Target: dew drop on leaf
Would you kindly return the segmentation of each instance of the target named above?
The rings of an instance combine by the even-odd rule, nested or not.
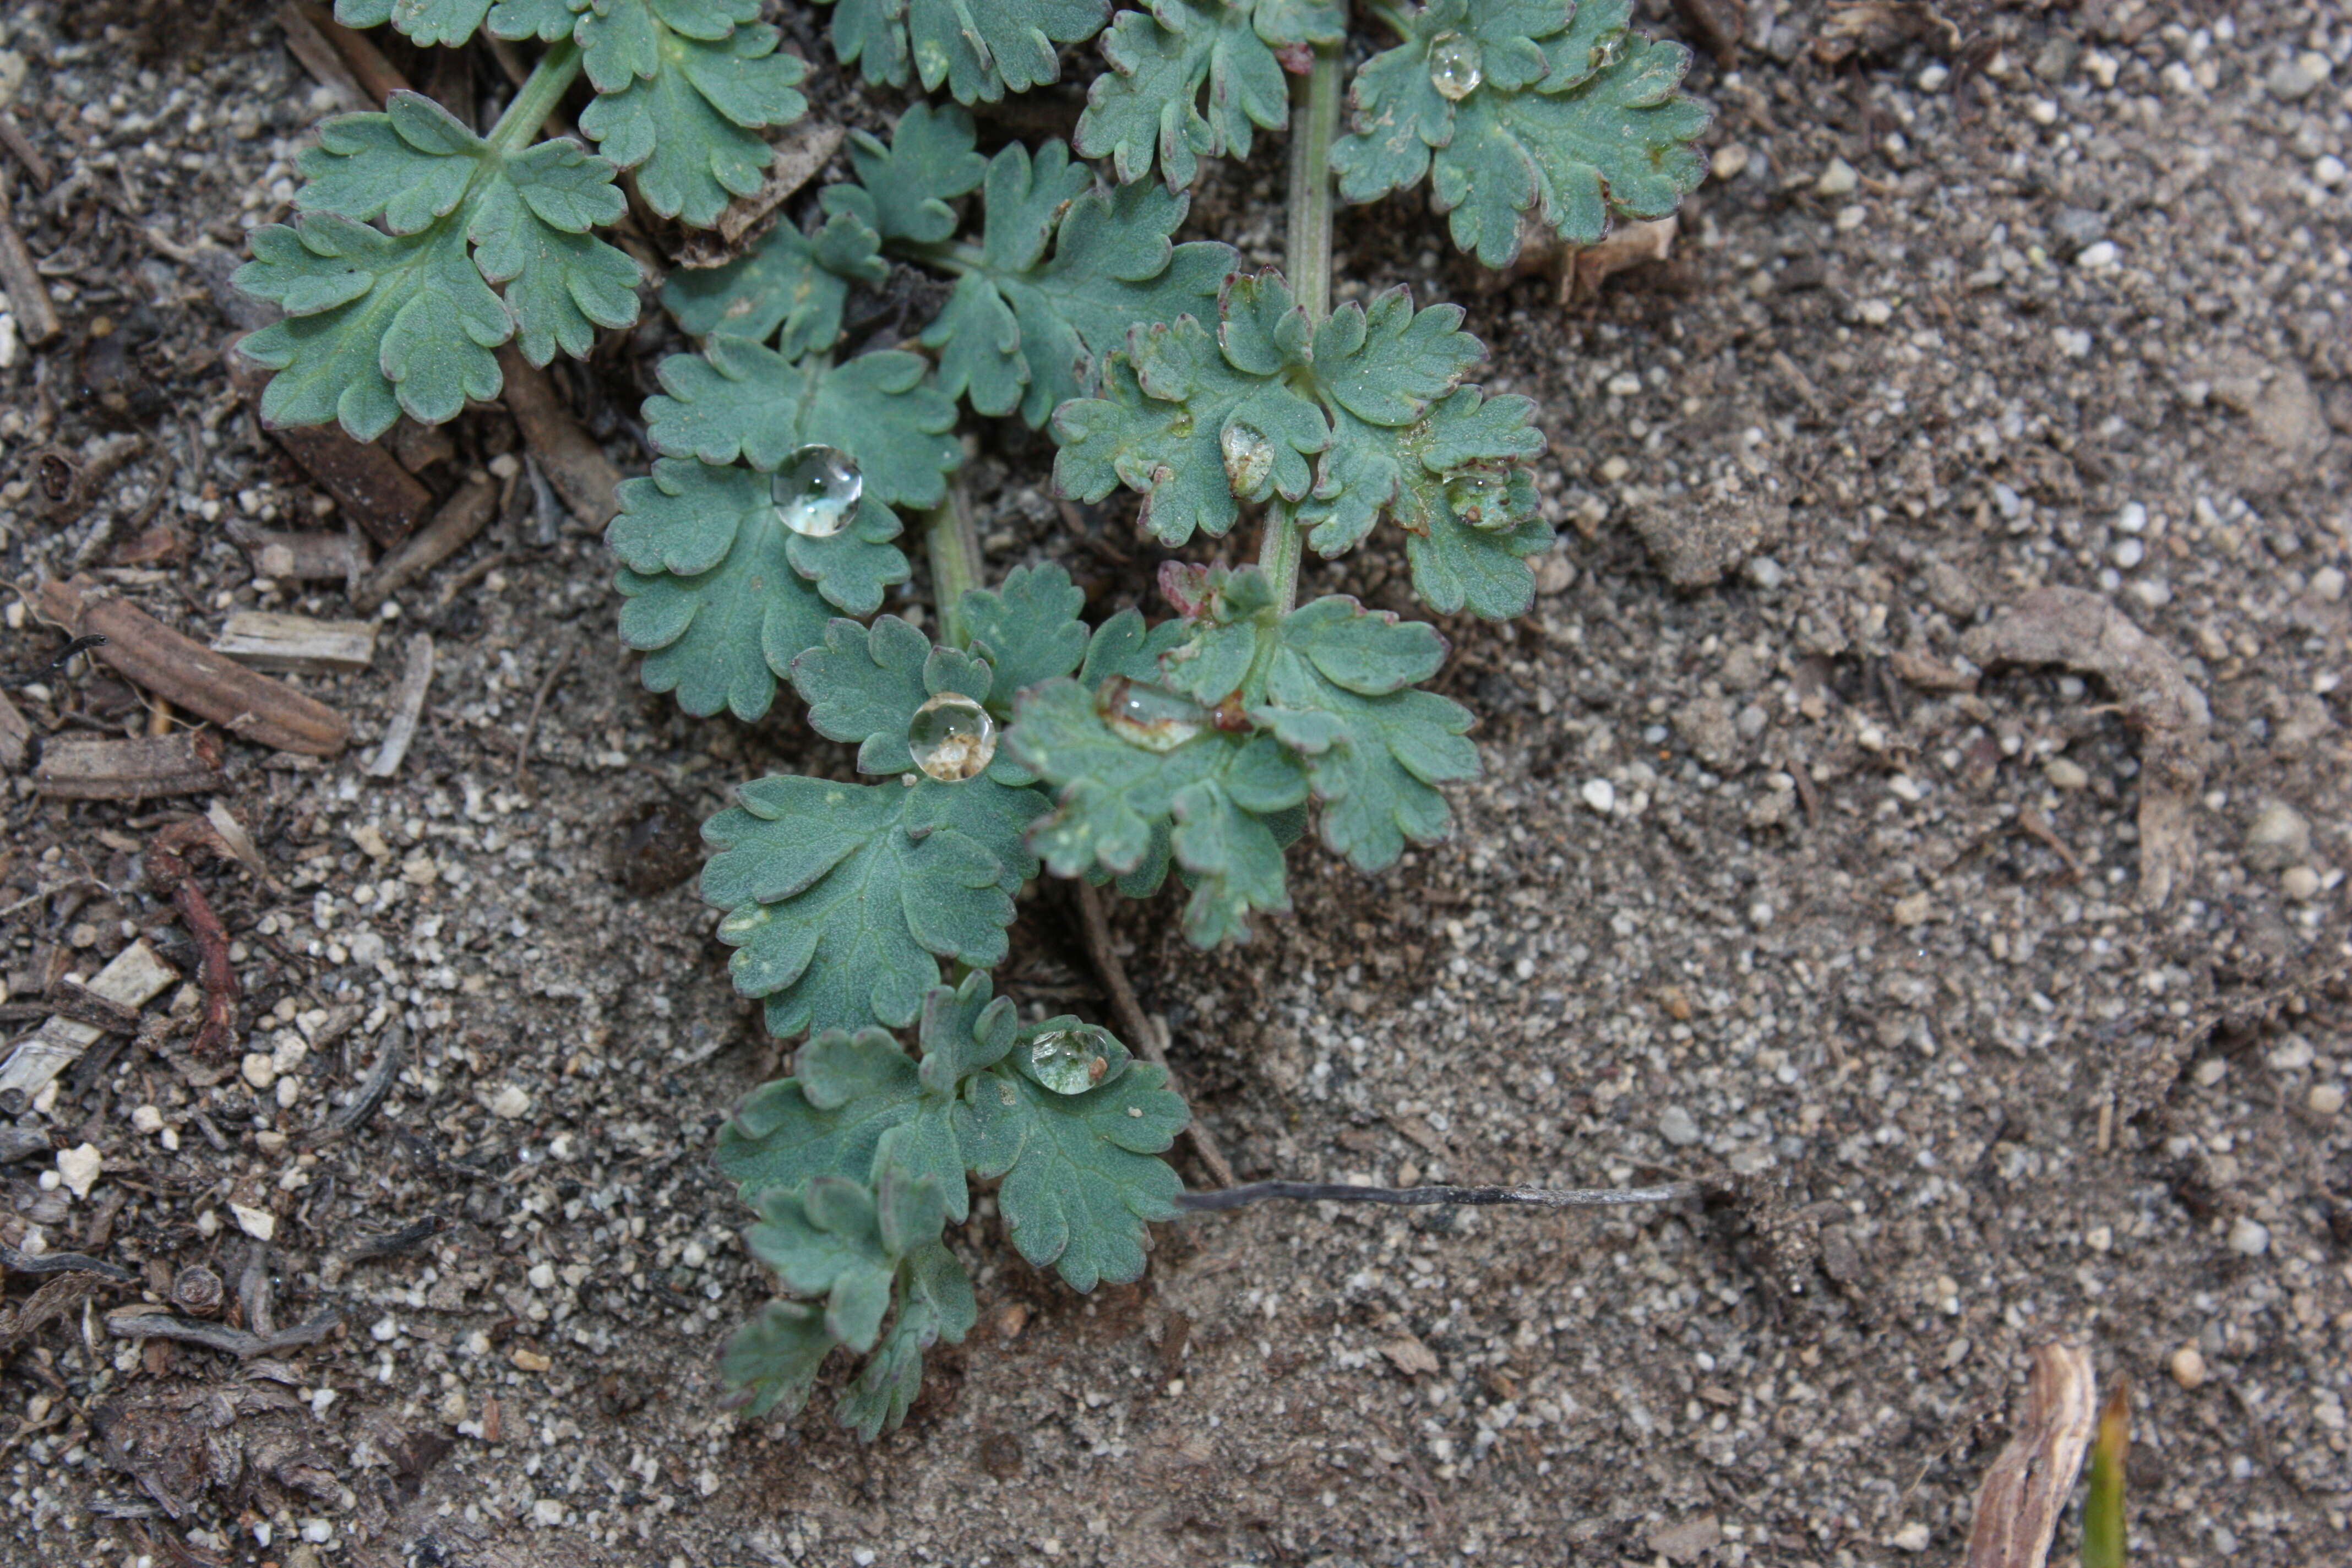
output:
[[[1619,62],[1624,53],[1623,34],[1612,34],[1592,46],[1588,57],[1590,68],[1595,72],[1606,70]]]
[[[1483,79],[1482,48],[1475,40],[1457,34],[1444,34],[1433,41],[1430,56],[1432,83],[1437,92],[1451,101],[1459,101],[1475,90]]]
[[[1512,527],[1514,521],[1508,502],[1508,486],[1506,478],[1496,474],[1474,470],[1454,475],[1444,482],[1446,504],[1459,521],[1475,529],[1501,530]]]
[[[980,774],[992,761],[997,746],[996,725],[979,702],[962,694],[946,692],[932,697],[917,709],[908,724],[908,743],[916,764],[929,777],[942,783],[960,783]]]
[[[1227,424],[1220,434],[1221,453],[1233,491],[1238,496],[1250,497],[1262,488],[1275,467],[1275,452],[1272,444],[1263,433],[1244,423],[1237,421]]]
[[[1101,1083],[1108,1072],[1109,1059],[1097,1037],[1106,1033],[1095,1026],[1049,1030],[1034,1036],[1027,1044],[1031,1071],[1037,1081],[1055,1093],[1065,1095],[1081,1094]]]
[[[772,496],[779,520],[791,531],[808,537],[826,537],[839,532],[856,518],[863,487],[861,471],[848,454],[826,445],[805,445],[790,452],[772,480]]]
[[[1129,743],[1156,752],[1171,751],[1197,736],[1210,721],[1208,710],[1188,699],[1158,686],[1116,675],[1104,682],[1097,694],[1097,710],[1108,728]]]

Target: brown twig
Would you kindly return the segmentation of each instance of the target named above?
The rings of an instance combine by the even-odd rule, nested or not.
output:
[[[113,1336],[131,1339],[166,1339],[223,1351],[244,1360],[316,1343],[331,1335],[342,1322],[341,1312],[331,1310],[298,1325],[265,1336],[219,1324],[192,1321],[158,1311],[109,1318],[107,1327]]]
[[[417,731],[434,670],[436,650],[430,635],[419,632],[410,639],[403,679],[395,696],[395,710],[383,743],[365,769],[370,777],[385,778],[394,776]]]
[[[55,183],[55,169],[32,144],[9,111],[0,109],[0,142],[21,163],[36,186],[45,190]]]
[[[504,384],[501,398],[553,485],[572,512],[583,521],[601,530],[618,510],[617,488],[621,476],[562,398],[547,372],[531,364],[510,344],[498,352]]]
[[[321,702],[247,668],[166,627],[135,605],[84,577],[43,584],[39,596],[41,615],[73,636],[101,634],[107,641],[94,650],[98,658],[133,682],[257,743],[275,749],[328,757],[340,752],[349,738],[349,721]]]
[[[567,644],[538,688],[518,745],[512,769],[512,777],[522,778],[534,735],[548,697],[571,663],[576,645]]]
[[[442,506],[429,523],[383,559],[373,576],[352,595],[353,604],[364,613],[374,613],[392,595],[470,542],[490,521],[497,507],[498,487],[486,474],[471,475]]]
[[[191,1048],[199,1058],[218,1059],[233,1038],[239,997],[238,983],[229,956],[227,934],[177,848],[164,841],[173,833],[169,828],[151,844],[147,858],[147,875],[157,894],[172,898],[200,953],[199,981],[204,995],[204,1016]],[[211,825],[193,819],[208,829]]]
[[[1144,1013],[1114,947],[1100,894],[1084,880],[1073,883],[1080,919],[1081,932],[1091,961],[1104,983],[1123,1037],[1135,1043],[1147,1058],[1169,1071],[1169,1087],[1181,1096],[1185,1092],[1167,1057],[1157,1029]],[[1232,1189],[1238,1183],[1216,1142],[1196,1110],[1186,1130],[1195,1150],[1218,1188]]]

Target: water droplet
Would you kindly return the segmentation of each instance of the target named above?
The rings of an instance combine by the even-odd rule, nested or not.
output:
[[[1108,726],[1128,742],[1149,750],[1165,752],[1198,736],[1212,718],[1203,707],[1167,689],[1115,676],[1105,681],[1097,697],[1097,709]]]
[[[862,474],[848,454],[827,445],[806,445],[791,452],[772,480],[772,496],[779,520],[793,531],[809,537],[827,537],[843,531],[856,517],[863,489]]]
[[[1238,496],[1251,497],[1260,490],[1272,472],[1276,456],[1273,446],[1265,435],[1252,426],[1237,421],[1225,425],[1219,437],[1223,464],[1233,490]]]
[[[1486,530],[1501,530],[1512,526],[1515,521],[1509,503],[1507,479],[1503,475],[1472,469],[1451,477],[1444,483],[1447,504],[1457,519],[1470,527]]]
[[[1475,40],[1457,34],[1444,34],[1433,41],[1430,56],[1432,83],[1436,91],[1452,102],[1465,99],[1483,81],[1483,62],[1481,47]]]
[[[908,725],[908,742],[917,766],[930,778],[944,783],[959,783],[977,775],[989,765],[996,752],[996,726],[981,704],[966,695],[950,692],[933,696],[916,710]]]
[[[1122,1061],[1125,1054],[1108,1031],[1093,1025],[1047,1030],[1032,1037],[1027,1046],[1031,1075],[1045,1087],[1057,1094],[1075,1095],[1097,1087],[1110,1076],[1115,1053]]]
[[[1595,72],[1603,71],[1614,66],[1623,58],[1625,47],[1622,34],[1612,34],[1592,46],[1588,57],[1590,68]]]

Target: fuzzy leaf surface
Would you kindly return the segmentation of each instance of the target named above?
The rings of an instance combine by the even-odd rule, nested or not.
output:
[[[1248,156],[1256,129],[1278,129],[1288,118],[1288,84],[1275,50],[1299,43],[1337,43],[1344,31],[1339,6],[1305,0],[1159,0],[1150,9],[1121,12],[1101,44],[1109,70],[1094,80],[1074,141],[1086,157],[1108,159],[1121,184],[1140,181],[1156,164],[1169,187],[1181,190],[1193,183],[1201,156]]]
[[[1055,1094],[1017,1072],[1002,1067],[973,1079],[967,1089],[963,1135],[973,1171],[983,1179],[1002,1178],[997,1198],[1016,1247],[1035,1267],[1053,1265],[1071,1287],[1085,1292],[1101,1282],[1126,1283],[1142,1275],[1145,1223],[1173,1217],[1181,1183],[1160,1157],[1190,1119],[1184,1101],[1166,1087],[1167,1068],[1139,1062],[1103,1087],[1074,1097]]]
[[[864,1352],[874,1347],[891,1302],[899,1259],[914,1242],[935,1241],[945,1215],[936,1186],[925,1181],[912,1184],[886,1172],[876,1193],[861,1184],[835,1175],[819,1175],[799,1189],[768,1188],[757,1202],[761,1222],[746,1232],[747,1247],[796,1296],[824,1299],[825,1331],[854,1351]],[[929,1220],[929,1234],[886,1236],[885,1214],[902,1210],[914,1221]]]
[[[898,1311],[888,1332],[837,1399],[835,1412],[840,1424],[868,1442],[902,1423],[919,1389],[923,1352],[941,1339],[959,1343],[977,1322],[976,1301],[969,1276],[959,1260],[943,1246],[934,1242],[915,1250],[902,1262],[898,1278]]]
[[[1061,566],[1050,563],[1013,569],[996,589],[969,589],[960,603],[960,615],[973,651],[993,665],[992,681],[984,696],[985,704],[1001,721],[1010,717],[1017,692],[1074,671],[1087,653],[1090,635],[1080,617],[1086,598]]]
[[[907,739],[915,710],[932,696],[951,692],[982,700],[992,689],[990,664],[950,647],[934,647],[925,634],[897,616],[884,616],[868,627],[849,620],[835,620],[827,626],[822,642],[798,656],[789,669],[793,684],[808,705],[811,725],[829,739],[859,744],[858,771],[869,773],[907,773],[916,767]]]
[[[742,459],[757,469],[773,470],[799,446],[822,443],[848,454],[862,472],[865,500],[893,506],[936,506],[945,495],[944,475],[961,462],[961,449],[952,435],[955,403],[927,380],[928,363],[911,352],[889,349],[859,355],[838,366],[821,354],[794,361],[755,342],[721,335],[709,339],[701,355],[672,355],[657,372],[666,394],[648,397],[643,405],[650,441],[662,452],[722,465]]]
[[[1591,0],[1571,8],[1538,0],[1434,0],[1402,16],[1407,37],[1359,71],[1351,94],[1353,129],[1335,147],[1333,162],[1344,199],[1368,202],[1430,177],[1434,209],[1448,214],[1454,241],[1489,267],[1505,267],[1518,255],[1525,218],[1531,216],[1571,245],[1593,245],[1608,231],[1612,213],[1638,218],[1663,217],[1701,182],[1705,163],[1693,145],[1709,122],[1706,110],[1676,91],[1690,60],[1687,49],[1628,32],[1629,0]],[[1433,48],[1476,44],[1482,79],[1456,102],[1438,92],[1431,77]]]
[[[922,340],[939,351],[941,387],[969,399],[979,413],[1000,416],[1018,407],[1026,423],[1040,427],[1058,404],[1096,390],[1102,358],[1125,342],[1129,330],[1209,309],[1235,261],[1232,248],[1215,241],[1170,242],[1187,212],[1189,198],[1152,185],[1098,192],[1086,165],[1072,162],[1063,143],[1048,142],[1034,154],[1017,142],[1003,148],[989,164],[984,189],[986,220],[982,245]]]
[[[884,1138],[919,1110],[917,1066],[885,1031],[866,1027],[853,1035],[835,1030],[820,1034],[801,1049],[800,1076],[770,1082],[753,1092],[719,1133],[715,1158],[719,1169],[755,1207],[769,1192],[797,1192],[823,1177],[871,1184],[877,1177],[877,1155]]]
[[[1409,510],[1465,470],[1505,467],[1540,449],[1525,399],[1485,401],[1458,389],[1484,352],[1451,304],[1415,309],[1402,289],[1345,306],[1311,326],[1277,273],[1229,280],[1214,335],[1192,318],[1130,334],[1127,350],[1108,362],[1101,397],[1066,404],[1055,413],[1056,484],[1066,493],[1094,501],[1121,483],[1146,494],[1142,521],[1164,542],[1180,545],[1196,531],[1222,535],[1238,517],[1238,500],[1281,499],[1318,528],[1310,541],[1328,554],[1354,546],[1383,512],[1414,522]]]
[[[1123,878],[1153,864],[1163,844],[1196,879],[1184,917],[1187,935],[1203,947],[1244,935],[1250,912],[1287,909],[1281,844],[1268,819],[1305,800],[1306,782],[1298,763],[1268,735],[1239,735],[1212,728],[1164,752],[1131,744],[1104,723],[1094,694],[1072,679],[1054,679],[1022,693],[1003,743],[1019,763],[1054,789],[1055,810],[1030,829],[1029,843],[1056,876],[1078,876],[1097,869]]]
[[[779,31],[758,22],[759,0],[597,0],[576,27],[585,71],[599,95],[580,115],[580,127],[615,164],[635,170],[638,192],[657,213],[698,227],[711,227],[732,197],[755,192],[773,154],[759,131],[792,123],[806,110],[799,85],[806,72],[804,61],[778,48]]]
[[[483,20],[491,0],[338,0],[333,12],[338,23],[357,29],[388,24],[412,41],[424,46],[459,46],[466,42]]]
[[[699,338],[716,333],[774,344],[787,359],[829,351],[840,334],[844,307],[851,283],[878,284],[888,275],[875,232],[851,214],[836,214],[812,236],[787,222],[777,224],[752,251],[717,269],[676,271],[663,288],[661,300],[684,331]]]
[[[943,80],[958,102],[997,101],[1009,90],[1018,92],[1050,82],[1058,77],[1058,45],[1081,42],[1099,32],[1109,14],[1109,0],[833,0],[832,42],[843,64],[858,64],[868,83],[907,86],[910,63],[925,91],[935,91]]]
[[[912,1024],[944,958],[987,969],[1003,961],[1014,893],[1036,866],[1021,837],[1041,804],[1032,791],[998,784],[985,775],[951,785],[929,779],[865,786],[797,776],[771,777],[740,787],[739,802],[704,825],[704,837],[719,850],[706,863],[700,889],[706,901],[730,911],[719,926],[721,940],[738,949],[730,965],[740,994],[765,998],[768,1028],[784,1039],[812,1029]]]
[[[764,1416],[781,1408],[788,1415],[798,1415],[813,1391],[825,1357],[837,1342],[826,1330],[822,1312],[804,1303],[772,1300],[733,1334],[721,1359],[720,1372],[723,1381],[751,1394],[748,1408],[754,1416]]]
[[[936,245],[954,234],[958,219],[950,203],[982,184],[989,162],[976,152],[974,124],[965,111],[951,105],[939,110],[919,101],[902,113],[887,143],[863,131],[851,131],[846,144],[856,183],[828,185],[821,200],[826,213],[853,215],[885,240]]]
[[[746,721],[764,715],[777,684],[801,652],[822,642],[834,610],[865,616],[878,608],[887,587],[908,579],[910,565],[895,542],[902,528],[896,515],[880,503],[862,504],[849,528],[823,539],[803,536],[782,526],[771,498],[769,476],[745,469],[664,458],[647,477],[625,480],[605,540],[624,564],[615,583],[625,600],[619,621],[623,643],[647,651],[641,676],[652,691],[674,690],[686,711],[703,717],[726,708]]]

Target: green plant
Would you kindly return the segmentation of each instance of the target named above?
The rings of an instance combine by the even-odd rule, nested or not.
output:
[[[970,1329],[973,1293],[940,1230],[970,1214],[969,1179],[992,1181],[1013,1246],[1081,1290],[1141,1273],[1147,1226],[1188,1203],[1162,1155],[1188,1120],[1165,1072],[1100,1027],[1061,1017],[1023,1027],[991,986],[1022,886],[1042,868],[1146,898],[1178,879],[1186,935],[1202,948],[1247,937],[1252,917],[1287,910],[1285,851],[1308,832],[1368,872],[1449,830],[1444,785],[1475,775],[1468,710],[1423,688],[1446,658],[1438,631],[1334,595],[1297,602],[1302,553],[1350,551],[1385,520],[1402,530],[1416,594],[1435,610],[1506,619],[1529,604],[1532,557],[1552,542],[1528,466],[1544,447],[1528,398],[1487,395],[1469,378],[1485,354],[1456,308],[1391,292],[1331,306],[1331,205],[1429,184],[1460,246],[1498,266],[1537,228],[1587,245],[1619,214],[1660,216],[1697,182],[1704,110],[1675,93],[1686,53],[1629,35],[1625,0],[1463,0],[1368,7],[1395,40],[1360,69],[1342,116],[1343,5],[1314,0],[1168,0],[1111,17],[1101,0],[836,0],[833,47],[872,82],[989,101],[1055,79],[1064,47],[1101,33],[1104,60],[1074,140],[982,152],[962,108],[910,103],[887,139],[851,132],[847,177],[723,268],[672,275],[660,297],[700,349],[666,360],[645,414],[654,470],[625,484],[607,539],[620,562],[621,637],[688,712],[759,719],[787,683],[872,784],[786,775],[752,782],[709,825],[703,897],[720,909],[735,984],[799,1050],[795,1075],[759,1089],[722,1135],[718,1161],[761,1217],[749,1242],[789,1291],[737,1335],[725,1365],[758,1410],[801,1406],[835,1345],[866,1354],[839,1414],[867,1437],[903,1417],[928,1345]],[[338,15],[447,43],[476,28],[549,46],[512,105],[484,138],[419,98],[327,124],[293,226],[258,230],[241,283],[289,310],[247,349],[276,371],[265,413],[376,434],[402,409],[429,421],[499,387],[493,346],[514,335],[535,361],[634,318],[633,268],[589,231],[622,210],[621,169],[656,213],[706,226],[765,162],[758,130],[798,116],[800,67],[740,0],[343,0]],[[1051,431],[1061,493],[1086,500],[1138,491],[1143,528],[1171,548],[1256,522],[1255,563],[1164,568],[1167,621],[1129,608],[1089,628],[1081,595],[1058,565],[1017,569],[991,589],[952,487],[964,407]],[[1177,240],[1200,158],[1243,155],[1288,115],[1291,176],[1285,269],[1247,274],[1223,244]],[[938,274],[946,301],[910,341],[861,345],[851,304],[898,265]],[[1193,1196],[1196,1207],[1296,1195],[1396,1202],[1626,1202],[1678,1194],[1329,1188],[1276,1183]],[[900,546],[906,511],[922,514],[938,634],[877,609],[913,568]],[[599,150],[533,137],[582,70],[597,91],[578,121]]]

